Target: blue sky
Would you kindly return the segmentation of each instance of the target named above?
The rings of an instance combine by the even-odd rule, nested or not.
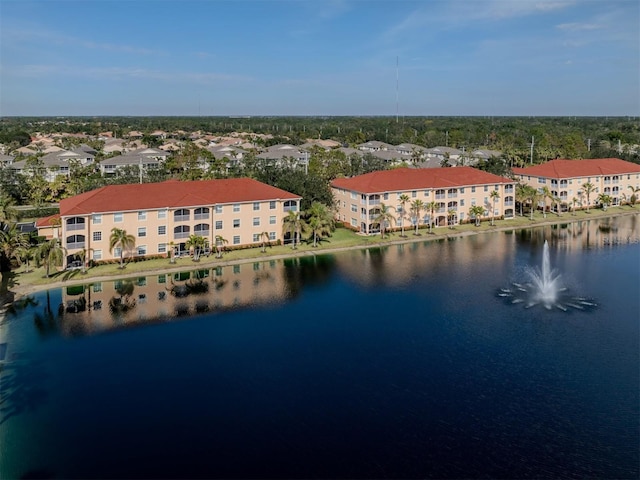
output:
[[[459,1],[349,0],[66,0],[0,0],[0,115],[396,115],[460,115],[640,115],[640,3],[636,0],[466,0]]]

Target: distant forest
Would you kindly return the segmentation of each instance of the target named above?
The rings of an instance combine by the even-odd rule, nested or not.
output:
[[[61,132],[95,134],[111,130],[117,138],[124,136],[133,129],[148,134],[155,130],[170,132],[182,131],[186,140],[191,132],[199,131],[219,135],[240,132],[274,135],[264,142],[264,146],[282,143],[300,145],[310,139],[333,139],[348,147],[372,140],[377,140],[392,144],[410,143],[426,147],[447,146],[469,151],[479,148],[503,151],[506,161],[511,157],[530,160],[531,144],[533,140],[533,162],[538,163],[555,158],[595,158],[612,156],[639,163],[640,127],[639,117],[367,117],[355,116],[321,117],[280,116],[266,117],[175,117],[0,117],[0,143],[26,145],[34,132],[49,133]]]

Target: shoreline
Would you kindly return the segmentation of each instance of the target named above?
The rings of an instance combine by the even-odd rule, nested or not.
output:
[[[423,230],[420,235],[416,236],[405,231],[405,238],[401,238],[364,245],[356,245],[341,247],[320,246],[312,251],[291,251],[290,253],[269,255],[262,257],[231,260],[226,260],[214,258],[189,265],[178,265],[155,268],[138,272],[107,275],[89,276],[41,284],[16,285],[7,290],[5,298],[0,297],[3,302],[0,306],[0,321],[2,320],[7,306],[25,296],[36,292],[68,286],[81,285],[92,282],[110,281],[153,274],[171,273],[215,267],[223,267],[241,264],[293,258],[308,257],[348,251],[378,248],[386,246],[453,238],[460,238],[517,229],[527,229],[563,223],[574,223],[585,220],[585,218],[573,218],[569,215],[540,220],[528,225],[508,226],[510,225],[493,226],[488,229],[476,231],[470,230],[460,232],[450,231],[443,233],[432,234]],[[640,215],[637,210],[625,212],[615,212],[594,216],[593,219],[610,218],[632,215]]]

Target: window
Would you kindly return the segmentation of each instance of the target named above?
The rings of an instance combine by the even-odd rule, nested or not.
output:
[[[236,245],[240,244],[240,236],[236,235],[237,236],[233,236],[233,244]]]
[[[195,209],[194,214],[194,219],[197,220],[208,219],[209,217],[209,208],[205,207],[200,207]]]
[[[203,223],[202,224],[198,224],[194,226],[194,234],[197,235],[204,236],[208,236],[209,234],[209,224]]]
[[[184,238],[188,238],[190,233],[190,227],[186,225],[182,225],[180,226],[174,227],[174,238],[179,239]]]
[[[430,192],[428,191],[430,190],[424,190],[424,196],[427,197],[428,197]]]
[[[389,194],[388,193],[384,193],[383,196],[384,200],[388,200],[389,196]]]
[[[276,232],[274,231],[270,232],[269,233],[269,240],[271,241],[275,241],[276,239]]]
[[[93,250],[93,260],[101,260],[102,258],[102,250],[96,249],[97,250]]]
[[[221,205],[217,205],[213,208],[215,208],[215,213],[218,214],[222,214],[223,212],[223,206]]]
[[[253,217],[253,226],[260,226],[260,218],[258,217]]]
[[[464,194],[464,187],[463,187],[459,189],[459,192],[460,194]]]
[[[100,231],[95,231],[97,232],[93,232],[92,237],[94,242],[95,241],[101,241],[102,239],[102,235]]]
[[[162,274],[158,276],[158,284],[165,284],[166,282],[166,274]]]
[[[92,222],[94,225],[99,224],[101,224],[102,219],[102,215],[100,214],[94,214],[92,217]]]
[[[113,218],[114,223],[119,223],[123,221],[123,213],[114,213]]]
[[[190,211],[187,209],[179,209],[174,212],[174,221],[189,221],[190,219]]]
[[[146,237],[146,227],[139,227],[138,230],[138,237]]]
[[[233,222],[233,228],[239,228],[240,226],[240,219],[234,219]]]
[[[147,249],[146,245],[141,245],[137,247],[137,255],[142,256],[142,255],[146,255],[147,251]]]
[[[234,265],[233,268],[233,273],[236,274],[240,273],[240,266],[238,265]]]
[[[353,227],[357,227],[358,225],[357,219],[355,218],[351,218],[351,224]]]
[[[223,227],[223,221],[219,220],[215,222],[215,229],[218,230],[222,229]]]
[[[93,284],[93,292],[96,293],[102,292],[103,288],[102,287],[102,282],[98,282]]]
[[[166,225],[160,225],[162,226],[158,226],[158,235],[166,235]]]
[[[474,187],[473,185],[471,188],[471,193],[475,193],[476,189],[475,185]]]
[[[158,245],[158,253],[166,253],[167,251],[167,247],[166,243],[161,243],[159,244]]]
[[[139,286],[145,286],[147,285],[147,281],[146,277],[139,277],[136,282],[136,285]]]
[[[270,216],[269,219],[269,224],[276,224],[276,216]]]
[[[487,192],[489,191],[489,186],[487,185],[484,186],[484,191]]]
[[[291,211],[297,211],[298,208],[297,201],[293,200],[289,200],[291,201],[285,201],[284,204],[284,209],[282,209],[286,212]]]
[[[143,221],[147,219],[147,212],[145,211],[139,211],[137,215],[138,221]]]
[[[260,242],[260,240],[261,234],[253,234],[253,242],[255,243]]]
[[[240,204],[233,204],[233,212],[235,213],[240,212]]]
[[[167,217],[167,211],[165,210],[159,210],[157,213],[157,218],[160,219],[166,219]]]
[[[412,191],[411,194],[412,198],[415,198],[417,195],[417,191]]]
[[[276,209],[276,201],[270,201],[269,206],[270,209]]]
[[[260,209],[260,203],[258,202],[254,202],[253,205],[253,210],[255,211],[259,211]]]
[[[122,251],[121,247],[115,247],[113,251],[114,258],[115,257],[120,257]]]
[[[353,204],[351,204],[351,212],[353,212],[357,213],[358,209],[357,211],[357,205]]]

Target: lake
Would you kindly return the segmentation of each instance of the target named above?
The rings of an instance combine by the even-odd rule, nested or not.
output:
[[[40,292],[15,303],[0,327],[0,478],[15,478],[639,478],[640,416],[640,216],[633,215],[443,240],[213,268],[134,278]],[[564,288],[560,308],[512,302],[527,289],[531,270],[540,267],[545,239],[549,245],[550,262]]]

